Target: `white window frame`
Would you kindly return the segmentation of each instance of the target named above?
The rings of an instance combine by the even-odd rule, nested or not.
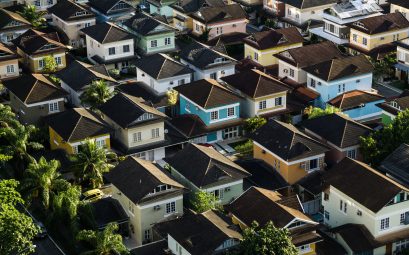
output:
[[[390,225],[390,220],[388,216],[387,218],[381,219],[380,222],[380,229],[381,231],[389,229]]]
[[[160,132],[159,128],[155,128],[151,130],[152,139],[159,138],[160,136]]]
[[[151,40],[150,42],[151,48],[155,48],[159,45],[157,45],[157,40]]]
[[[219,111],[212,111],[210,114],[210,120],[212,121],[220,119],[219,118]]]
[[[170,45],[171,43],[171,38],[170,37],[166,37],[165,40],[165,45]]]
[[[176,212],[176,201],[172,201],[172,202],[167,203],[165,207],[166,213],[167,214],[172,214]]]
[[[133,133],[133,142],[136,143],[142,141],[142,133],[140,132],[135,132],[137,133]]]
[[[108,49],[108,55],[111,56],[116,54],[116,48],[115,47],[111,47],[109,48]]]
[[[55,112],[59,112],[59,106],[58,102],[51,102],[53,103],[49,103],[49,112],[51,113]]]
[[[267,108],[267,101],[265,100],[261,101],[259,101],[259,110],[262,110]]]
[[[235,107],[231,107],[227,108],[227,117],[230,117],[235,116]]]

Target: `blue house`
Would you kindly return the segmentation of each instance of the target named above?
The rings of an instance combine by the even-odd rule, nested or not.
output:
[[[241,132],[240,127],[244,119],[240,118],[240,97],[214,80],[210,79],[203,79],[187,84],[181,85],[175,88],[179,93],[179,109],[178,107],[179,116],[172,119],[171,123],[180,131],[190,139],[194,139],[194,142],[201,143],[210,143],[233,138],[239,137]]]
[[[101,23],[109,21],[112,22],[121,23],[126,20],[132,17],[135,13],[135,8],[131,5],[123,0],[89,0],[88,4],[91,8],[91,9],[96,15],[97,21]]]
[[[304,68],[307,74],[307,86],[320,94],[320,97],[315,101],[315,105],[322,108],[325,108],[327,102],[332,99],[344,93],[355,90],[367,91],[371,91],[374,67],[364,55],[354,56],[341,58],[337,58]]]

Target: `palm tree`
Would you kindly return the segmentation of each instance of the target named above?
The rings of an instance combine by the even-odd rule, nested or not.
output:
[[[94,80],[91,84],[83,93],[80,98],[83,105],[88,105],[93,109],[94,109],[101,105],[113,97],[114,93],[110,90],[108,85],[107,84],[104,80]]]
[[[81,241],[85,241],[92,245],[94,249],[91,251],[84,253],[85,254],[106,255],[117,254],[129,254],[129,252],[125,246],[122,241],[122,235],[114,233],[118,230],[118,225],[114,223],[110,223],[104,230],[99,232],[91,230],[81,230],[77,236],[77,240]]]
[[[86,181],[90,184],[92,188],[100,187],[103,183],[103,173],[107,172],[114,166],[108,163],[108,158],[115,157],[115,153],[108,152],[103,148],[97,146],[95,140],[88,139],[79,147],[79,152],[72,157],[73,164],[75,173],[77,177],[80,182]]]
[[[25,6],[22,12],[20,12],[18,13],[22,16],[34,26],[32,27],[39,28],[45,27],[45,24],[46,20],[43,16],[47,13],[43,11],[37,11],[35,6],[33,5],[28,5],[26,6]]]
[[[12,111],[10,106],[6,105],[0,104],[0,126],[4,127],[11,126],[17,126],[18,124],[18,122],[16,118],[15,117],[15,113],[13,112]]]
[[[81,191],[81,187],[77,185],[72,185],[68,183],[67,187],[63,190],[58,191],[56,195],[53,198],[52,208],[55,216],[59,219],[64,218],[65,215],[68,216],[68,220],[72,223],[76,218],[79,207],[81,203],[80,199]]]

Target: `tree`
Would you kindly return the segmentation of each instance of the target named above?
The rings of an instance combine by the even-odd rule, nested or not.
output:
[[[69,184],[65,190],[61,190],[57,192],[57,193],[53,198],[53,204],[52,202],[54,216],[57,218],[62,219],[60,218],[67,219],[72,224],[75,220],[77,215],[78,209],[81,203],[80,199],[81,191],[80,186],[74,185]]]
[[[178,92],[176,90],[172,89],[170,91],[169,89],[166,93],[168,104],[169,105],[171,106],[176,105],[176,104],[178,100]]]
[[[56,61],[54,57],[52,56],[47,56],[43,58],[44,64],[42,71],[45,73],[53,73],[57,71],[58,66]]]
[[[18,125],[19,124],[17,119],[15,118],[15,114],[12,110],[10,106],[6,105],[0,104],[0,126],[3,127],[14,127]]]
[[[276,20],[269,18],[267,18],[264,23],[264,27],[265,26],[269,28],[274,28],[272,29],[276,28],[277,23]]]
[[[116,232],[119,228],[117,224],[113,223],[109,223],[104,230],[100,231],[101,232],[90,230],[81,230],[77,236],[77,240],[81,241],[85,241],[91,245],[94,249],[86,254],[102,255],[121,254],[129,254],[129,252],[125,246],[122,241],[122,237],[120,234],[116,234]]]
[[[0,206],[6,204],[8,204],[14,206],[18,204],[23,204],[24,200],[22,199],[20,194],[17,190],[18,186],[19,186],[19,182],[13,179],[8,179],[10,180],[4,180],[0,181]]]
[[[333,106],[328,106],[324,109],[322,109],[318,107],[314,107],[310,106],[311,107],[307,107],[304,111],[305,114],[308,115],[308,119],[313,119],[318,117],[340,112],[340,109],[337,108]]]
[[[97,146],[94,140],[89,139],[84,142],[79,148],[79,152],[72,157],[73,164],[75,173],[80,182],[85,181],[89,183],[92,188],[96,188],[100,187],[103,183],[103,173],[107,172],[114,166],[108,163],[108,157],[110,158],[116,155],[113,153],[109,153],[103,148]]]
[[[42,28],[46,26],[46,20],[43,16],[47,13],[44,11],[37,11],[35,6],[33,5],[26,5],[21,13],[20,11],[19,14],[21,15],[28,21],[36,28]]]
[[[264,118],[258,116],[254,116],[256,117],[249,118],[245,120],[244,126],[244,130],[249,133],[251,133],[255,131],[262,126],[267,123],[267,120]]]
[[[194,211],[198,213],[201,213],[211,209],[214,209],[218,207],[218,204],[214,195],[202,190],[198,191],[199,192],[194,193],[190,201],[191,206]]]
[[[253,151],[253,144],[252,140],[248,139],[245,143],[241,143],[235,146],[234,149],[238,152],[243,156],[247,156],[252,155]]]
[[[94,80],[91,84],[84,92],[81,96],[80,98],[83,105],[88,105],[92,108],[90,109],[95,109],[113,97],[114,93],[110,90],[108,85],[107,84],[104,80]]]
[[[270,255],[274,254],[281,255],[298,255],[298,250],[291,241],[290,232],[286,229],[276,228],[272,222],[268,222],[264,227],[260,227],[258,223],[253,222],[252,226],[244,230],[243,235],[243,240],[240,247],[241,254],[246,255],[251,255],[255,254],[262,255]]]
[[[374,58],[369,59],[373,66],[374,66],[374,70],[373,74],[375,79],[380,80],[384,77],[393,75],[394,71],[394,63],[395,65],[397,61],[396,58],[396,54],[389,54],[385,56],[380,60],[378,60]]]

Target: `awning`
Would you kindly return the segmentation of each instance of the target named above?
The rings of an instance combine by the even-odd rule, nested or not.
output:
[[[409,66],[401,63],[398,63],[394,65],[394,67],[400,70],[407,72],[409,72]]]

